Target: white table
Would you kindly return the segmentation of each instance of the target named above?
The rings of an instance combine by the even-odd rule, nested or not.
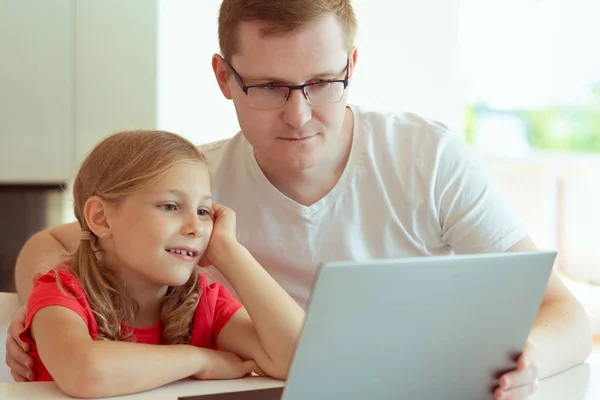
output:
[[[592,356],[587,362],[555,376],[540,381],[540,390],[529,400],[600,400],[600,359],[593,359],[598,356]],[[176,400],[181,396],[190,396],[204,394],[210,394],[282,386],[283,382],[259,377],[227,381],[182,381],[170,384],[148,392],[125,396],[112,397],[111,400]],[[50,382],[36,383],[16,383],[0,383],[0,399],[23,400],[27,399],[62,400],[71,398],[61,393],[55,384]]]

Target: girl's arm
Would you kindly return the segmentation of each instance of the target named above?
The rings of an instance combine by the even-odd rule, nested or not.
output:
[[[217,345],[220,349],[233,352],[246,359],[254,359],[260,368],[270,376],[280,379],[286,379],[305,316],[302,309],[257,262],[245,247],[235,241],[223,242],[221,248],[213,252],[215,266],[233,286],[245,307],[239,310],[222,329],[217,339]]]
[[[230,379],[241,377],[251,372],[255,367],[254,362],[243,362],[231,354],[187,345],[152,345],[126,342],[104,341],[95,341],[90,337],[87,326],[79,315],[74,311],[61,306],[48,306],[38,311],[32,319],[31,333],[35,341],[41,360],[61,390],[70,396],[86,398],[115,396],[149,390],[186,377]]]

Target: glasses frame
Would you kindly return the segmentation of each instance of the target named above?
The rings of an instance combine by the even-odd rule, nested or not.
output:
[[[309,104],[314,105],[310,100],[305,90],[306,87],[324,84],[325,83],[343,83],[345,91],[349,84],[349,57],[345,67],[345,75],[344,79],[338,80],[324,80],[317,82],[299,85],[288,85],[270,84],[246,85],[240,75],[229,63],[225,62],[227,66],[232,72],[236,81],[247,97],[248,95],[248,91],[252,88],[275,87],[288,89],[288,93],[284,102],[279,106],[267,108],[278,108],[283,106],[288,100],[292,91],[297,90],[301,91],[305,99]],[[331,103],[326,104],[334,104],[340,101],[341,97],[338,101]]]

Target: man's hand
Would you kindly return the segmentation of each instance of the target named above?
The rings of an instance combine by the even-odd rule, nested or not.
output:
[[[495,390],[494,395],[496,400],[516,400],[525,399],[537,391],[539,387],[539,374],[536,362],[537,358],[535,347],[530,339],[526,345],[524,350],[517,360],[517,369],[506,373],[499,378],[499,387]]]
[[[21,341],[18,336],[20,332],[24,329],[25,319],[25,312],[26,306],[24,305],[17,309],[13,315],[7,334],[6,345],[6,363],[10,369],[11,374],[16,382],[26,382],[34,379],[34,374],[32,369],[33,365],[33,359],[28,355],[29,345]]]

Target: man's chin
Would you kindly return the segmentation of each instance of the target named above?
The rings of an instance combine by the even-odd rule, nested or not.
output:
[[[319,157],[311,154],[310,155],[291,157],[285,161],[287,168],[291,171],[304,172],[308,172],[316,167],[318,164]]]

